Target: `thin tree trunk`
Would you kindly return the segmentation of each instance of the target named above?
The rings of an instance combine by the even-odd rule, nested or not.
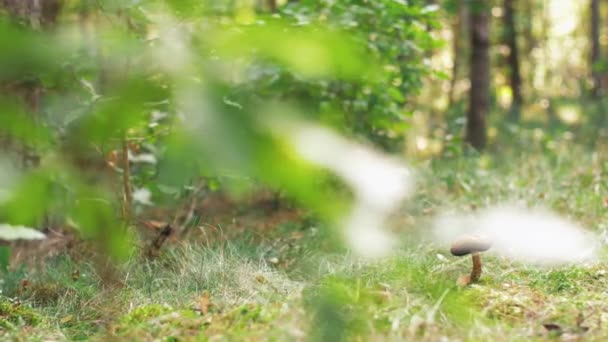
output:
[[[268,7],[271,13],[276,13],[277,11],[277,1],[275,0],[267,0]]]
[[[455,87],[459,77],[460,68],[461,52],[461,39],[463,35],[463,31],[466,23],[466,7],[462,3],[458,3],[458,12],[454,21],[452,28],[453,32],[452,50],[453,61],[452,72],[449,89],[448,96],[448,108],[452,108],[455,100]]]
[[[533,20],[536,8],[534,4],[534,1],[530,0],[531,1],[524,1],[523,4],[524,5],[522,15],[523,19],[523,27],[522,32],[525,42],[523,50],[524,55],[530,55],[537,44],[533,29]]]
[[[522,39],[521,54],[524,56],[528,56],[525,63],[521,65],[523,67],[522,72],[527,75],[532,75],[531,70],[534,70],[535,66],[535,62],[533,57],[531,57],[535,48],[538,47],[538,40],[533,29],[534,18],[541,13],[538,9],[535,1],[527,0],[519,3],[520,7],[519,18],[521,18],[522,28],[521,35]],[[537,95],[532,93],[536,90],[533,85],[534,77],[527,77],[521,80],[525,83],[524,87],[528,89],[527,93],[529,98]]]
[[[521,106],[523,102],[523,98],[521,89],[522,83],[520,70],[519,51],[517,44],[517,36],[515,24],[515,19],[514,0],[504,0],[505,20],[505,39],[510,51],[508,58],[510,86],[512,91],[511,117],[515,120],[519,120]]]
[[[591,0],[590,6],[591,14],[591,53],[590,57],[591,71],[591,75],[593,82],[593,89],[592,94],[594,97],[598,97],[602,94],[601,83],[601,74],[596,70],[595,65],[599,62],[600,58],[600,50],[599,33],[600,19],[599,0]]]
[[[471,46],[472,51],[471,60],[470,78],[471,82],[470,95],[470,105],[468,115],[466,130],[466,142],[476,149],[480,150],[486,147],[486,117],[489,110],[489,88],[490,84],[489,69],[490,64],[489,51],[489,35],[487,5],[486,1],[482,0],[473,0],[471,3],[471,18],[470,22]]]
[[[132,220],[133,196],[131,185],[131,176],[129,154],[129,144],[127,139],[126,130],[122,137],[122,162],[121,160],[122,168],[123,204],[123,218],[126,227],[130,227],[129,226]]]

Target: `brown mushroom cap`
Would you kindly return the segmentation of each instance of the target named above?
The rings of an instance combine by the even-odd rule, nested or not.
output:
[[[486,251],[490,248],[492,244],[488,238],[482,236],[476,235],[466,235],[456,240],[452,245],[450,251],[452,255],[457,256],[462,256],[474,253],[482,252]]]

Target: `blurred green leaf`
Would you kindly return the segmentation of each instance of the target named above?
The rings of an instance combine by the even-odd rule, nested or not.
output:
[[[54,71],[60,68],[62,63],[67,57],[66,50],[61,49],[52,37],[43,33],[35,32],[24,27],[19,27],[10,23],[7,18],[2,16],[0,11],[0,52],[0,81],[5,80],[20,78],[25,75],[31,77],[39,77],[49,72]]]
[[[50,147],[53,141],[51,133],[44,127],[35,121],[35,114],[29,113],[19,104],[15,100],[10,100],[0,97],[0,133],[30,147],[41,148],[46,148]]]
[[[32,226],[37,226],[49,207],[53,201],[53,186],[50,174],[47,170],[37,170],[22,178],[19,184],[11,191],[11,195],[7,201],[0,206],[0,214],[5,217],[7,222],[12,224]]]
[[[368,55],[361,47],[352,43],[345,34],[335,30],[312,26],[298,27],[288,26],[283,23],[273,21],[263,25],[256,25],[237,27],[228,30],[224,28],[213,33],[215,38],[211,43],[220,55],[234,57],[262,58],[266,57],[282,64],[286,67],[300,75],[311,78],[330,77],[337,77],[352,80],[373,77],[378,70],[373,56]]]
[[[118,218],[115,206],[113,206],[112,197],[99,191],[82,187],[75,195],[74,201],[68,212],[69,217],[75,222],[85,238],[92,239],[101,249],[107,253],[117,261],[125,261],[131,254],[133,246],[131,234],[127,228]]]

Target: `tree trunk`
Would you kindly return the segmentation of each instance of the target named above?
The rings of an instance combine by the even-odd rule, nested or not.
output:
[[[271,13],[276,13],[277,9],[277,1],[275,0],[267,0],[267,4],[269,9]]]
[[[590,8],[591,12],[591,56],[590,54],[591,75],[593,82],[593,87],[592,94],[594,97],[598,97],[602,94],[601,79],[601,74],[597,71],[595,66],[599,62],[600,58],[600,52],[599,31],[600,21],[599,0],[591,0]]]
[[[50,26],[54,24],[60,12],[62,5],[62,0],[0,0],[0,6],[6,8],[12,16],[25,20],[33,27],[37,28],[41,26],[46,27]]]
[[[529,0],[519,2],[520,10],[518,13],[521,23],[521,31],[520,35],[522,39],[521,52],[522,56],[527,56],[527,62],[520,66],[525,66],[522,72],[527,75],[532,75],[535,68],[535,62],[532,56],[535,48],[539,47],[539,41],[537,35],[534,31],[533,26],[535,20],[538,20],[538,16],[541,16],[543,12],[538,6],[535,1]],[[537,91],[534,87],[534,77],[528,77],[521,79],[528,91],[527,90],[528,97],[534,97],[538,95],[533,92]]]
[[[0,0],[0,9],[4,9],[11,15],[11,19],[22,22],[35,29],[43,29],[47,30],[51,29],[56,22],[62,7],[62,0]],[[31,77],[22,77],[11,80],[4,84],[0,84],[0,91],[22,103],[32,117],[34,122],[39,125],[43,125],[43,112],[41,108],[41,104],[45,90],[43,85],[36,74]],[[38,167],[40,163],[40,156],[37,146],[23,142],[13,141],[11,146],[0,146],[0,148],[5,148],[5,152],[14,153],[16,161],[20,162],[20,167],[24,169]],[[53,226],[52,221],[53,219],[51,215],[47,213],[38,224],[46,228]],[[7,142],[11,144],[12,137],[2,137],[2,145]]]
[[[489,85],[490,87],[489,72],[490,61],[489,54],[489,35],[487,5],[486,1],[482,0],[473,0],[471,3],[471,18],[470,22],[471,46],[472,53],[471,58],[470,79],[471,83],[470,94],[470,105],[468,115],[466,130],[466,142],[476,149],[480,150],[486,147],[486,118],[489,108]]]
[[[523,102],[523,98],[521,89],[522,83],[520,70],[519,51],[517,44],[517,36],[515,24],[515,19],[514,0],[504,0],[505,39],[510,51],[508,56],[509,74],[510,85],[512,92],[511,117],[515,120],[519,120],[521,106]]]
[[[452,71],[448,95],[448,108],[452,107],[455,101],[455,89],[459,76],[461,63],[460,63],[462,52],[461,40],[464,35],[465,28],[467,24],[467,20],[466,7],[462,3],[458,3],[458,10],[452,28],[453,32],[452,51],[453,62]]]
[[[13,20],[24,22],[32,28],[43,28],[48,29],[54,24],[60,12],[62,4],[62,0],[0,0],[0,7],[6,10],[11,16]],[[41,124],[41,112],[40,105],[44,89],[40,81],[35,77],[21,78],[12,80],[0,85],[0,91],[4,92],[8,96],[19,100],[30,113],[35,121]],[[36,151],[35,146],[29,146],[24,143],[11,142],[12,137],[3,137],[3,142],[8,145],[2,147],[8,150],[12,149],[15,154],[20,161],[20,166],[24,168],[35,167],[39,164],[40,158]]]

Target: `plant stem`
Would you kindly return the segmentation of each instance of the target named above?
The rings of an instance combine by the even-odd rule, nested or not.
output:
[[[130,179],[129,151],[128,141],[125,133],[122,140],[122,153],[123,181],[123,192],[124,196],[123,209],[123,218],[127,227],[129,226],[132,216],[131,212],[132,206],[132,193]]]

